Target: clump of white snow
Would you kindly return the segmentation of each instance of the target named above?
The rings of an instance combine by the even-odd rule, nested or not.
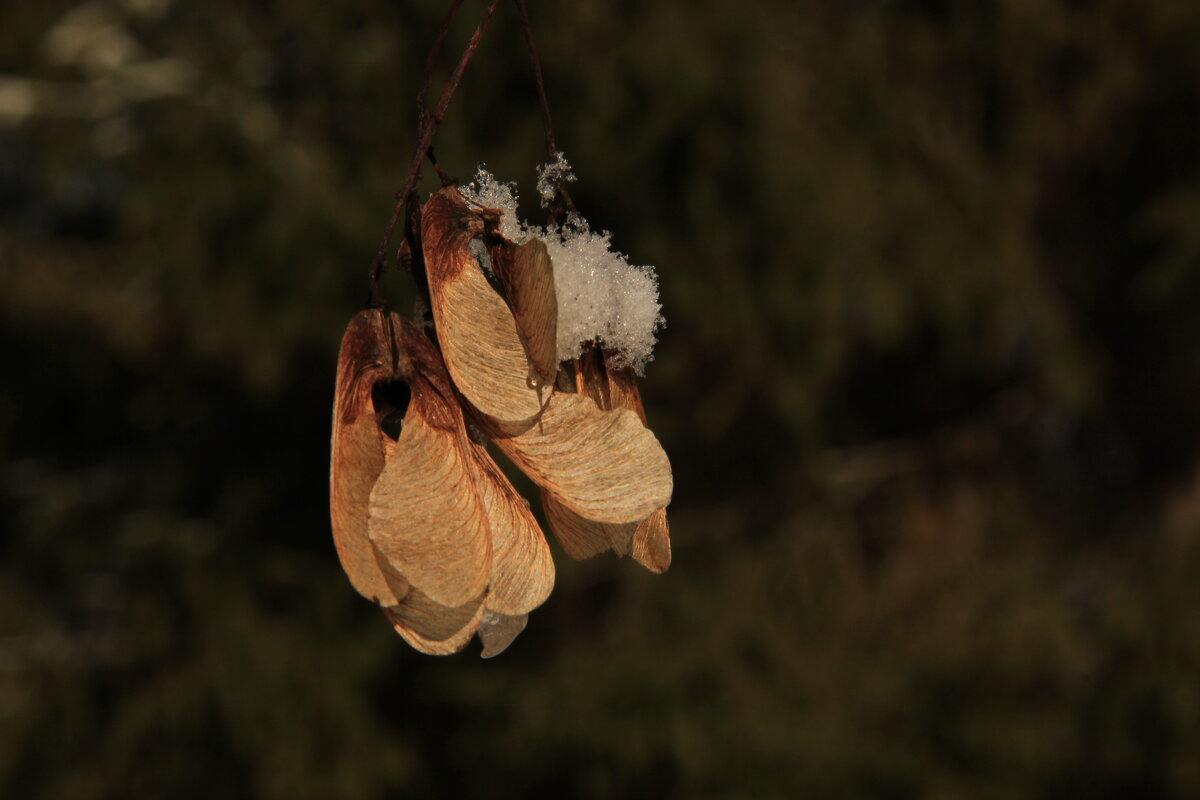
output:
[[[474,182],[460,189],[469,201],[501,211],[500,233],[517,244],[534,237],[544,239],[553,264],[558,307],[557,357],[561,361],[578,357],[586,346],[597,340],[615,352],[615,366],[630,366],[640,375],[651,358],[657,331],[664,323],[658,296],[657,278],[653,267],[631,265],[624,254],[612,250],[609,232],[594,233],[584,218],[573,216],[563,225],[531,226],[518,220],[516,184],[499,182],[488,170],[480,169]],[[569,164],[560,152],[555,161],[539,169],[538,189],[545,205],[553,197],[555,176],[573,180]]]
[[[630,265],[626,256],[611,249],[610,233],[593,233],[583,220],[575,220],[566,226],[547,231],[544,238],[553,264],[558,305],[557,349],[559,360],[578,357],[587,343],[598,340],[618,354],[619,367],[627,363],[641,374],[652,355],[657,329],[663,324],[656,277],[652,267]]]

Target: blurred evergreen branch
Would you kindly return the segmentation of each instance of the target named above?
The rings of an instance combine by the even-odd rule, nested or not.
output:
[[[561,580],[555,602],[502,661],[417,661],[346,590],[331,547],[324,496],[334,349],[411,150],[411,98],[445,2],[245,3],[94,0],[12,5],[0,33],[0,348],[7,371],[0,399],[0,794],[9,797],[511,795],[704,797],[737,796],[1191,797],[1200,792],[1200,628],[1189,607],[1200,573],[1198,249],[1200,10],[1192,1],[799,3],[778,0],[530,3],[558,135],[579,176],[574,202],[638,261],[659,266],[668,324],[644,388],[652,422],[677,466],[675,565],[665,582],[642,579],[601,560]],[[516,8],[504,4],[439,131],[438,158],[450,174],[469,174],[479,161],[530,186],[545,145]],[[474,20],[460,20],[446,41],[466,42]]]

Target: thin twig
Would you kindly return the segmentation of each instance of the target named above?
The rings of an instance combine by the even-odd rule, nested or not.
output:
[[[417,134],[420,138],[428,119],[427,98],[432,84],[434,67],[450,25],[455,15],[462,4],[463,0],[453,0],[452,4],[437,33],[428,53],[424,70],[424,78],[418,93],[416,104],[418,112]],[[431,144],[427,154],[430,162],[438,173],[439,177],[444,185],[451,183],[452,179],[447,175],[438,162]]]
[[[540,60],[530,24],[525,0],[516,0],[520,13],[527,46],[529,50],[541,107],[548,159],[548,163],[554,163],[557,159],[558,153],[549,104],[545,88]],[[555,195],[550,211],[552,217],[561,217],[565,210],[573,213],[577,212],[574,204],[561,179],[555,181]]]
[[[525,0],[516,0],[520,13],[527,46],[529,50],[540,102],[548,158],[553,162],[558,151],[556,145],[551,114],[544,86],[542,70],[527,11]]]
[[[486,10],[483,17],[467,45],[447,83],[432,114],[426,117],[423,127],[403,189],[396,195],[397,201],[385,230],[383,240],[369,271],[370,305],[381,304],[379,281],[387,259],[387,253],[393,232],[419,176],[420,167],[430,148],[434,135],[444,116],[452,96],[457,87],[466,68],[478,47],[480,41],[490,22],[494,12],[501,0],[492,0]]]
[[[428,53],[424,69],[424,78],[418,93],[416,102],[418,111],[418,137],[423,132],[427,119],[427,110],[426,105],[428,94],[432,84],[434,67],[450,25],[463,0],[454,0],[436,35]]]

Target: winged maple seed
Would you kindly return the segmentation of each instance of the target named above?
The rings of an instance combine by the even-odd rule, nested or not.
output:
[[[543,491],[542,498],[547,521],[568,554],[577,559],[587,558],[610,549],[622,556],[629,555],[651,571],[661,574],[669,568],[671,559],[669,533],[665,506],[636,523],[617,524],[597,522],[580,515],[558,502],[553,495]],[[590,396],[600,409],[622,408],[633,411],[644,425],[646,418],[633,370],[628,366],[613,368],[611,354],[594,345],[574,360],[575,388],[580,394]]]
[[[430,653],[450,653],[462,648],[486,618],[491,624],[480,631],[488,646],[490,634],[512,630],[513,637],[523,625],[503,620],[524,615],[544,601],[553,586],[554,568],[546,543],[530,511],[484,450],[469,438],[458,400],[437,350],[421,330],[396,314],[374,309],[361,312],[347,326],[339,357],[331,462],[331,509],[335,543],[343,566],[358,592],[382,606],[398,632],[417,649]],[[410,398],[405,409],[390,407],[388,387],[404,385]],[[403,416],[395,439],[387,434],[396,416]]]
[[[645,422],[632,373],[605,372],[603,362],[577,361],[575,386],[568,386],[555,350],[557,309],[552,265],[544,243],[534,238],[518,245],[498,234],[498,211],[471,207],[453,186],[435,193],[421,211],[423,250],[438,346],[412,323],[379,308],[361,312],[348,325],[339,356],[331,461],[331,512],[335,545],[344,568],[358,592],[382,606],[397,631],[416,649],[433,655],[457,652],[478,633],[485,658],[501,652],[525,626],[528,613],[546,600],[553,586],[554,568],[547,544],[529,508],[482,445],[487,437],[539,486],[552,527],[570,556],[585,557],[610,547],[661,573],[671,560],[664,513],[673,489],[669,461]],[[483,242],[504,296],[491,286],[472,250],[475,240]]]

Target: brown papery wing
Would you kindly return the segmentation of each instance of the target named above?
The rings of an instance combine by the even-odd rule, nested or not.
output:
[[[667,571],[672,561],[665,508],[660,508],[638,523],[614,524],[596,522],[582,517],[565,507],[543,491],[543,505],[549,526],[569,556],[578,559],[585,559],[611,548],[619,557],[628,555],[651,571],[660,574]]]
[[[542,408],[541,394],[529,381],[534,369],[524,347],[512,311],[487,280],[470,249],[470,241],[482,232],[483,220],[467,206],[454,187],[448,187],[434,194],[423,209],[423,243],[435,325],[445,364],[457,388],[470,404],[495,424],[510,432],[526,428]]]
[[[485,612],[479,626],[478,634],[483,646],[481,658],[491,658],[504,651],[526,627],[528,616],[524,614],[512,616]]]
[[[520,496],[483,447],[472,444],[472,452],[478,468],[477,477],[478,493],[489,522],[492,545],[492,567],[486,606],[489,612],[511,616],[526,614],[544,602],[554,588],[555,570],[549,547],[526,501]]]
[[[631,552],[633,559],[654,573],[666,572],[671,562],[671,550],[666,509],[661,508],[639,523],[633,535]],[[610,357],[606,352],[602,358],[608,385],[608,395],[611,407],[631,409],[645,425],[646,417],[635,374],[631,367],[611,368]]]
[[[635,524],[607,524],[585,519],[564,506],[546,491],[542,489],[541,496],[548,525],[568,555],[577,560],[584,560],[611,549],[623,556],[628,552]]]
[[[437,604],[459,607],[482,594],[488,585],[491,563],[490,537],[487,516],[476,491],[473,471],[477,469],[467,448],[464,431],[433,426],[421,405],[429,396],[418,397],[422,383],[413,386],[414,397],[398,440],[370,495],[368,532],[371,540],[400,574]]]
[[[365,597],[385,606],[396,605],[408,592],[408,583],[393,570],[385,569],[368,535],[368,506],[371,490],[384,467],[386,447],[390,442],[380,429],[372,398],[372,390],[377,382],[395,379],[396,361],[389,346],[396,317],[377,310],[366,310],[355,316],[348,325],[339,351],[332,431],[330,482],[331,523],[335,545],[341,563],[354,588]]]
[[[669,569],[672,559],[666,508],[661,508],[639,523],[633,537],[631,552],[633,559],[653,572],[662,574]]]
[[[590,398],[575,394],[556,393],[538,421],[525,432],[514,436],[497,436],[494,441],[506,455],[559,503],[584,518],[599,522],[620,523],[637,522],[670,502],[672,480],[669,462],[658,441],[633,412],[623,409],[601,411]]]
[[[635,525],[613,526],[584,519],[566,509],[547,507],[547,516],[552,528],[562,541],[565,535],[575,540],[592,541],[605,540],[618,555],[631,554],[636,561],[655,573],[663,573],[670,567],[671,555],[666,508],[659,509]],[[612,368],[610,355],[595,347],[587,349],[575,363],[576,390],[582,395],[591,397],[601,409],[624,408],[633,411],[645,425],[646,419],[635,374],[630,367]]]
[[[455,607],[439,604],[417,589],[413,589],[403,603],[395,607],[385,609],[385,613],[395,630],[415,649],[430,655],[448,655],[462,650],[478,630],[484,614],[482,594],[462,605]]]
[[[519,246],[505,240],[491,249],[493,268],[505,292],[505,298],[513,314],[517,332],[527,353],[538,386],[550,386],[558,373],[557,342],[557,316],[558,304],[554,280],[553,266],[544,241],[533,237]]]

